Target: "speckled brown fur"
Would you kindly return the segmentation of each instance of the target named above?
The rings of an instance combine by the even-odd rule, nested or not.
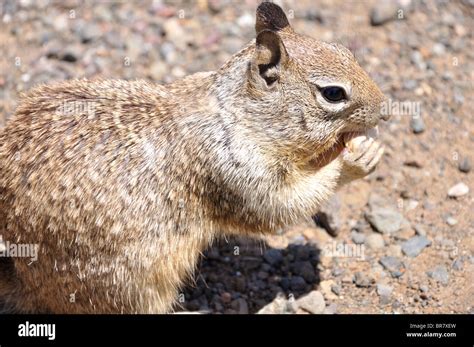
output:
[[[334,146],[343,132],[368,129],[379,122],[378,106],[384,97],[346,48],[295,34],[280,7],[264,2],[257,11],[257,38],[216,72],[198,73],[167,86],[141,81],[101,80],[76,80],[37,87],[24,96],[15,114],[0,134],[0,233],[6,241],[40,244],[39,260],[29,265],[30,259],[18,258],[4,259],[0,265],[0,299],[8,310],[20,312],[87,313],[161,313],[170,311],[183,281],[191,275],[200,254],[216,237],[226,234],[257,235],[295,223],[303,217],[311,215],[344,182],[364,176],[372,169],[366,162],[344,160],[339,156],[322,167],[311,164]],[[322,81],[344,83],[351,88],[351,100],[339,111],[322,104],[316,84]],[[93,109],[65,114],[63,106],[73,104]]]

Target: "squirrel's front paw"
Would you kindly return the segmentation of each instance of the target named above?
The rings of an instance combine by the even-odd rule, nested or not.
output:
[[[346,182],[365,177],[373,171],[383,155],[384,149],[383,145],[378,141],[371,137],[361,137],[353,139],[343,151],[341,155],[342,164],[343,164],[341,175],[342,180]]]

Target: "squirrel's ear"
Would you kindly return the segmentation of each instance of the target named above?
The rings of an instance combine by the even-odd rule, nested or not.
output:
[[[281,71],[288,61],[288,54],[282,41],[278,34],[269,30],[262,30],[257,36],[256,40],[255,55],[252,62],[252,70],[255,75],[257,74],[265,81],[267,86],[270,86],[280,78]]]
[[[270,30],[274,31],[287,30],[291,29],[289,22],[283,10],[277,5],[273,3],[269,2],[262,2],[258,7],[256,11],[256,22],[255,26],[257,34],[264,30]]]

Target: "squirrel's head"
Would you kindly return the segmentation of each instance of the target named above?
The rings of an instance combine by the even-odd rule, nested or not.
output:
[[[243,51],[235,56],[227,65],[228,70],[235,75],[236,71],[232,71],[233,64],[241,66],[245,59],[245,70],[244,83],[238,98],[242,103],[242,120],[246,127],[259,134],[258,138],[272,151],[294,162],[304,163],[313,162],[341,145],[342,134],[351,131],[364,131],[377,125],[381,117],[380,107],[385,97],[366,72],[359,66],[352,53],[342,45],[325,43],[306,36],[295,33],[282,9],[273,3],[264,2],[257,8],[256,19],[256,40]]]

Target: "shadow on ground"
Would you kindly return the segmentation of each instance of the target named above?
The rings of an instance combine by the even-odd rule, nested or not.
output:
[[[319,264],[320,250],[311,244],[291,244],[285,249],[272,248],[263,241],[236,238],[225,241],[220,241],[204,253],[195,275],[194,283],[190,283],[184,290],[180,300],[183,310],[190,311],[199,311],[213,313],[256,313],[263,307],[273,301],[279,293],[284,293],[287,297],[297,299],[315,289],[321,280],[317,265]]]

